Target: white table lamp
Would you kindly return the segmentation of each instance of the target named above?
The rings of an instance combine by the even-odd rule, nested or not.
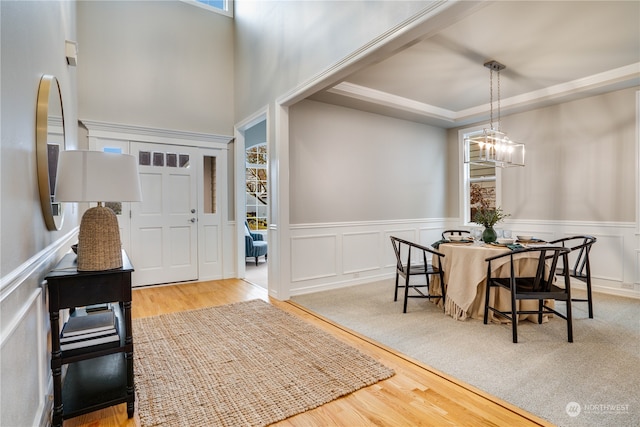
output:
[[[56,182],[55,200],[61,202],[97,202],[99,206],[88,209],[82,217],[79,233],[77,255],[78,271],[97,271],[115,269],[123,266],[122,252],[118,221],[116,215],[110,208],[102,206],[102,202],[129,202],[142,200],[136,157],[124,154],[77,150],[60,152]]]

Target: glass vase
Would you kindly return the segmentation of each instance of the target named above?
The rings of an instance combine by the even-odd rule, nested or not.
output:
[[[486,227],[483,232],[482,236],[482,240],[486,243],[490,243],[495,242],[497,238],[497,234],[493,227]]]

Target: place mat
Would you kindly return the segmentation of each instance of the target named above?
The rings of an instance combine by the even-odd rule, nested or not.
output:
[[[161,426],[264,426],[314,408],[394,375],[393,371],[361,352],[308,323],[261,300],[244,302],[133,320],[135,378],[137,407],[142,427]]]

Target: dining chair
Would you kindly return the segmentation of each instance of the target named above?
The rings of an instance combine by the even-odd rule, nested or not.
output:
[[[442,239],[445,240],[450,240],[449,238],[452,236],[471,237],[471,232],[467,230],[459,230],[449,229],[451,230],[446,230],[442,232]]]
[[[484,318],[484,324],[488,323],[489,310],[501,317],[511,321],[513,344],[518,342],[517,334],[518,316],[522,314],[538,314],[538,324],[542,324],[543,314],[554,314],[567,321],[568,342],[573,342],[570,279],[567,269],[557,274],[557,266],[560,258],[566,265],[569,249],[561,246],[547,247],[523,248],[504,253],[487,258],[487,273]],[[492,288],[505,289],[510,292],[510,311],[504,311],[490,305],[490,294]],[[517,274],[517,263],[522,260],[521,253],[535,261],[535,274]],[[505,258],[509,258],[507,262],[510,274],[506,277],[495,277],[493,272],[497,264],[501,266]],[[566,301],[566,312],[564,315],[546,304],[547,300]],[[538,310],[519,309],[517,303],[523,300],[538,300]],[[557,276],[564,276],[564,288],[555,285]]]
[[[573,298],[572,302],[588,302],[588,308],[589,318],[593,318],[592,282],[591,277],[590,261],[589,256],[592,246],[597,240],[595,237],[587,235],[576,235],[578,236],[567,237],[549,242],[551,244],[556,244],[560,243],[564,246],[570,248],[571,252],[577,252],[577,257],[572,268],[569,267],[568,271],[570,277],[578,279],[586,284],[587,294],[587,298]],[[562,272],[566,267],[564,264],[559,270]]]
[[[403,313],[407,313],[407,306],[408,298],[420,298],[433,299],[442,298],[443,302],[443,307],[446,297],[446,292],[444,280],[444,274],[441,260],[445,255],[432,249],[394,236],[390,236],[397,262],[395,280],[395,286],[394,301],[397,301],[399,288],[404,287],[404,300]],[[442,295],[437,295],[432,293],[430,276],[439,275]],[[424,275],[426,280],[426,283],[410,284],[410,277]],[[432,258],[435,254],[436,258],[436,265],[433,265],[428,258]],[[399,279],[401,275],[404,279],[404,284],[400,286]],[[412,249],[414,256],[412,264]],[[414,293],[410,294],[411,289]]]

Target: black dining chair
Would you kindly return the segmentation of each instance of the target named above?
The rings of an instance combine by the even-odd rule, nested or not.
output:
[[[568,342],[573,342],[570,279],[567,269],[561,273],[557,273],[557,267],[560,259],[566,264],[570,250],[560,246],[548,246],[518,249],[487,258],[487,274],[484,317],[484,324],[488,323],[489,310],[501,317],[511,321],[513,344],[518,342],[517,334],[518,316],[522,314],[538,314],[538,324],[542,324],[543,314],[554,314],[567,321]],[[502,311],[495,307],[490,306],[490,293],[492,288],[505,289],[510,292],[511,300],[511,306],[509,311]],[[524,275],[516,274],[516,263],[521,260],[521,253],[536,260],[535,274],[528,274]],[[494,277],[492,272],[497,264],[501,264],[508,257],[509,273],[508,277]],[[538,310],[521,310],[517,308],[517,302],[524,300],[538,300]],[[566,301],[566,313],[563,314],[548,306],[545,300]],[[564,277],[564,288],[555,285],[558,276]]]
[[[394,301],[397,301],[399,288],[404,287],[404,300],[403,313],[407,313],[407,306],[408,298],[422,298],[431,299],[442,298],[443,302],[443,307],[446,297],[446,289],[444,281],[444,274],[441,260],[445,255],[430,248],[392,236],[390,236],[397,262],[395,280],[395,286]],[[434,275],[439,276],[442,295],[432,294],[430,276]],[[424,275],[426,280],[424,283],[410,283],[410,277]],[[435,266],[430,261],[433,255],[437,256]],[[398,282],[401,275],[404,279],[404,285]],[[413,291],[410,295],[410,290]]]
[[[452,236],[459,236],[465,238],[471,237],[471,232],[467,230],[459,230],[449,229],[451,230],[446,230],[442,232],[442,239],[445,240],[450,240],[451,235]]]
[[[570,249],[572,253],[577,253],[577,257],[572,267],[564,264],[558,269],[561,274],[565,268],[568,268],[569,276],[586,283],[587,298],[573,298],[572,302],[587,302],[589,318],[593,318],[592,282],[591,278],[590,257],[589,257],[592,246],[597,240],[595,237],[587,235],[576,235],[578,236],[566,237],[548,243],[553,244],[559,244]]]

